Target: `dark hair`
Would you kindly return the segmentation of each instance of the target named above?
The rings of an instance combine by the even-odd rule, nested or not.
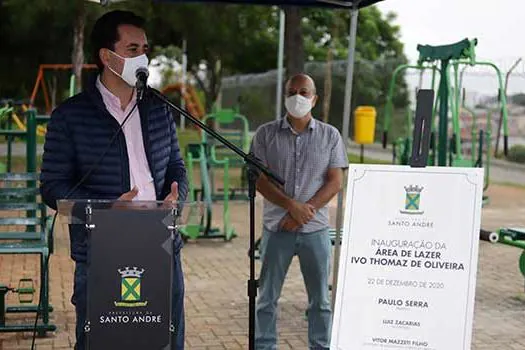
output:
[[[100,59],[99,53],[100,49],[105,48],[112,50],[114,50],[114,45],[119,39],[118,27],[121,25],[131,25],[143,29],[145,23],[145,19],[129,11],[115,10],[105,14],[98,19],[94,25],[91,35],[91,41],[93,52],[93,58],[99,69],[101,71],[104,67]]]

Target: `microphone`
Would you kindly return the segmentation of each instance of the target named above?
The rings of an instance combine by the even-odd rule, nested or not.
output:
[[[137,79],[136,83],[137,93],[137,99],[138,101],[142,100],[145,91],[147,87],[147,81],[149,74],[148,68],[143,66],[142,67],[138,67],[135,72],[136,77]]]

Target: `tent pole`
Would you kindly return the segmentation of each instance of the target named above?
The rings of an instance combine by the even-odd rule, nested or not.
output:
[[[284,51],[285,29],[285,14],[284,10],[280,9],[279,32],[279,41],[278,56],[277,65],[278,63],[277,78],[276,100],[275,119],[277,120],[281,118],[282,106],[282,101],[283,77],[283,71]]]
[[[182,83],[181,96],[182,94],[181,103],[181,107],[186,109],[184,97],[185,96],[187,79],[187,42],[185,38],[184,37],[182,44]],[[185,130],[185,120],[186,118],[181,117],[180,120],[180,126],[181,130]]]
[[[350,11],[350,24],[349,45],[347,63],[347,69],[344,104],[342,137],[346,149],[348,149],[349,129],[349,125],[351,109],[352,88],[354,69],[355,47],[356,41],[358,14],[358,1]],[[343,190],[338,192],[337,203],[336,226],[336,236],[334,246],[334,259],[333,272],[332,295],[332,310],[334,309],[337,286],[339,264],[341,235],[343,216]]]

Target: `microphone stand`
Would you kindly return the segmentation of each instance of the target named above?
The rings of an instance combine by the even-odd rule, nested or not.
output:
[[[269,179],[274,181],[282,186],[285,182],[280,177],[273,173],[258,160],[251,151],[247,154],[215,131],[194,117],[190,113],[170,102],[162,93],[148,86],[147,90],[174,110],[178,112],[205,132],[219,141],[242,158],[247,165],[248,169],[248,176],[249,198],[250,210],[249,214],[250,222],[250,230],[249,234],[250,238],[249,248],[250,268],[250,277],[247,284],[247,291],[249,299],[249,349],[253,350],[255,345],[255,307],[258,284],[255,278],[255,251],[254,247],[255,237],[255,208],[256,182],[260,172],[264,173]]]

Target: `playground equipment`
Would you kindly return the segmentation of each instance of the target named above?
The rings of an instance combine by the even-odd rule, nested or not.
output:
[[[36,136],[44,137],[46,133],[46,126],[41,124],[46,124],[49,120],[51,111],[54,106],[52,105],[46,84],[45,75],[45,70],[72,70],[73,64],[40,64],[36,80],[29,101],[15,102],[12,100],[3,100],[0,104],[5,105],[0,107],[0,135],[6,136],[7,142],[7,164],[0,163],[0,173],[10,172],[12,167],[12,145],[17,137],[24,137],[33,132],[32,130],[27,131],[29,127],[27,117],[29,110],[35,108],[35,102],[39,89],[42,88],[45,105],[45,110],[47,114],[35,116],[36,126]],[[69,96],[71,97],[76,93],[75,88],[75,77],[72,73],[69,82]],[[82,69],[96,69],[96,65],[85,64]],[[28,153],[28,159],[34,156]],[[27,146],[32,148],[32,144]]]
[[[0,283],[0,332],[22,332],[33,331],[35,327],[34,321],[25,323],[14,322],[8,325],[6,314],[13,313],[38,313],[43,320],[35,326],[37,332],[41,337],[48,331],[55,331],[57,327],[49,322],[49,314],[54,310],[49,303],[49,279],[48,258],[53,252],[53,238],[51,228],[52,218],[46,214],[46,205],[38,200],[39,189],[37,183],[39,174],[33,173],[13,174],[15,173],[0,174],[0,182],[4,185],[0,190],[0,254],[32,254],[40,256],[40,289],[38,305],[32,303],[35,290],[33,279],[27,277],[26,273],[19,280],[17,288]],[[8,293],[18,294],[18,305],[6,305],[6,297]]]
[[[200,119],[204,116],[205,112],[201,102],[194,88],[190,85],[185,85],[181,83],[175,83],[167,86],[163,88],[161,92],[166,95],[171,93],[176,92],[180,93],[185,102],[185,106],[186,110],[196,118]]]
[[[67,70],[71,71],[73,68],[73,64],[40,64],[37,76],[30,99],[30,107],[34,107],[36,98],[39,88],[41,88],[43,93],[45,105],[45,113],[50,114],[54,106],[52,105],[48,91],[45,78],[45,71],[48,70],[58,71],[61,70]],[[75,79],[73,73],[70,78],[69,91],[69,96],[73,96],[75,93]],[[82,69],[90,70],[91,69],[97,69],[97,66],[94,64],[83,64]]]
[[[8,141],[8,163],[10,163],[11,155],[11,145],[15,138],[26,134],[28,126],[24,116],[29,109],[35,108],[35,102],[39,89],[42,89],[45,105],[45,110],[46,114],[36,116],[37,125],[36,130],[37,136],[44,137],[46,133],[46,126],[41,124],[45,124],[50,118],[49,116],[54,106],[51,102],[44,74],[46,70],[72,70],[73,64],[40,64],[37,76],[31,96],[28,101],[20,102],[16,103],[11,100],[5,100],[1,103],[6,105],[0,108],[0,135],[6,136]],[[75,77],[72,73],[69,80],[69,97],[73,96],[76,92],[75,87]],[[82,69],[96,69],[96,65],[85,64]],[[10,171],[10,167],[8,166],[4,171]],[[2,172],[3,167],[0,165],[0,172]]]
[[[23,122],[23,118],[19,117],[15,112],[14,110],[11,110],[11,117],[13,121],[19,130],[24,131],[28,130],[27,129],[27,125]],[[45,126],[43,125],[37,125],[37,130],[36,128],[37,135],[42,137],[45,136],[47,130]],[[37,119],[44,120],[48,121],[46,120],[49,118],[43,118],[46,116],[37,116]],[[28,108],[25,106],[23,106],[22,109],[25,112]]]
[[[395,70],[389,87],[385,112],[383,135],[383,147],[386,148],[393,110],[393,97],[395,82],[398,74],[408,68],[419,70],[423,73],[427,69],[432,70],[431,89],[434,89],[436,73],[439,73],[440,78],[432,116],[432,125],[431,148],[428,165],[460,167],[485,167],[485,190],[489,187],[492,137],[492,110],[487,115],[487,128],[484,130],[478,126],[478,121],[473,112],[461,103],[462,80],[458,78],[460,67],[487,66],[495,69],[499,87],[499,105],[497,109],[501,111],[504,131],[504,154],[508,151],[508,120],[506,99],[504,91],[501,73],[498,67],[494,63],[476,61],[475,50],[477,39],[470,40],[465,39],[459,42],[449,45],[440,46],[418,45],[419,57],[417,65],[402,65]],[[411,132],[413,116],[410,110],[407,114],[407,136],[396,139],[393,143],[394,163],[404,165],[408,164],[412,146]],[[465,110],[473,115],[473,120],[471,131],[470,155],[465,155],[466,140],[461,138],[461,127],[460,118],[461,104]],[[450,71],[453,67],[453,85]]]

